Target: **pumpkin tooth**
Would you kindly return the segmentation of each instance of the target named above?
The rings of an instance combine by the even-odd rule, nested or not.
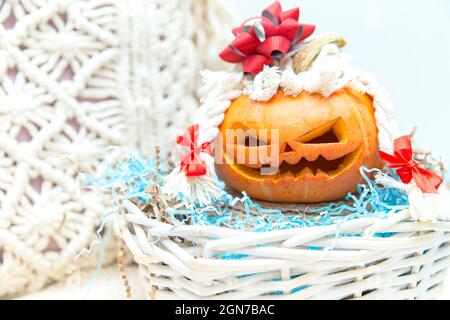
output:
[[[297,175],[300,176],[314,176],[314,173],[312,169],[308,167],[306,167]]]
[[[320,169],[317,169],[316,173],[315,174],[316,177],[325,178],[329,178],[329,175],[324,171]]]
[[[310,162],[314,162],[315,161],[319,158],[320,154],[318,153],[315,154],[313,153],[309,155],[305,155],[304,158]]]
[[[289,153],[285,153],[281,154],[280,160],[287,163],[291,165],[295,165],[296,164],[301,160],[301,156],[298,155],[294,152],[287,152]]]
[[[274,167],[262,167],[259,172],[259,173],[263,178],[267,180],[276,179],[280,174],[280,172],[278,168]]]
[[[323,152],[322,157],[329,161],[333,161],[337,159],[345,156],[349,154],[358,148],[358,145],[356,145],[352,143],[345,144],[341,143],[337,144],[336,143],[336,148],[335,152],[331,152],[328,150],[325,152]]]
[[[295,178],[295,176],[292,172],[288,171],[280,175],[280,178]]]

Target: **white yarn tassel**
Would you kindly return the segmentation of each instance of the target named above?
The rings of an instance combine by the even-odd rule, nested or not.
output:
[[[442,185],[439,189],[437,194],[423,193],[418,187],[414,186],[408,194],[409,198],[410,206],[410,212],[413,219],[426,222],[434,222],[438,220],[450,221],[450,193],[446,186]]]
[[[415,220],[426,222],[436,222],[437,220],[450,221],[450,193],[446,186],[442,185],[439,189],[437,194],[424,193],[414,184],[405,184],[394,179],[384,174],[377,174],[375,178],[375,182],[384,186],[398,189],[404,191],[408,194],[408,198],[410,207],[409,209],[411,217]]]
[[[213,157],[205,153],[201,153],[200,158],[206,163],[207,169],[207,175],[196,177],[188,177],[178,168],[174,169],[170,175],[168,175],[164,181],[162,192],[174,197],[178,197],[179,194],[183,195],[189,204],[196,203],[204,206],[208,206],[220,197],[223,192],[218,183],[218,178],[215,173]]]
[[[242,92],[242,83],[243,77],[242,73],[232,72],[223,72],[203,71],[201,74],[203,78],[203,85],[200,91],[202,95],[202,105],[197,111],[194,116],[194,124],[199,124],[199,130],[198,145],[208,142],[212,142],[218,135],[218,128],[222,122],[226,111],[231,104],[231,101],[239,96]],[[206,206],[220,198],[223,193],[222,189],[215,171],[214,157],[206,153],[201,153],[200,157],[205,163],[207,167],[207,171],[206,175],[197,177],[188,177],[178,168],[174,169],[171,174],[166,177],[163,187],[163,192],[172,196],[178,196],[178,194],[182,194],[190,204],[195,203]]]

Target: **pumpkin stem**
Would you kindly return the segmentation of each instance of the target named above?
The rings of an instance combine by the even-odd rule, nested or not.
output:
[[[296,73],[300,73],[308,70],[323,48],[324,47],[329,44],[336,44],[340,48],[345,47],[346,43],[345,39],[338,35],[333,33],[328,33],[319,36],[311,41],[303,48],[299,51],[293,55],[293,68]]]

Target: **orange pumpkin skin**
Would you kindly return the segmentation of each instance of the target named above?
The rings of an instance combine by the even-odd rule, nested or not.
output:
[[[227,129],[254,129],[256,133],[261,129],[267,129],[269,138],[271,130],[278,129],[279,137],[277,145],[271,143],[270,138],[255,145],[240,144],[234,139],[224,139],[222,156],[224,164],[216,164],[216,170],[227,186],[239,192],[245,191],[248,195],[256,199],[275,202],[306,203],[316,203],[341,199],[350,192],[356,191],[357,185],[363,181],[359,169],[364,165],[370,168],[381,167],[378,148],[378,132],[375,120],[373,102],[370,96],[348,89],[342,89],[326,99],[318,94],[301,93],[298,97],[286,96],[280,91],[269,102],[257,102],[244,95],[234,101],[226,113],[220,129],[222,137],[226,137]],[[248,157],[251,148],[268,149],[279,152],[278,163],[269,163],[259,157],[256,162],[249,162]],[[280,168],[275,175],[261,175],[261,168],[265,165]],[[245,153],[245,163],[236,163],[235,153],[240,151]]]

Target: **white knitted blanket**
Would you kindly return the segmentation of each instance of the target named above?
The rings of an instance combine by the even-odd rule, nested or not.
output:
[[[164,156],[170,151],[170,144],[188,123],[197,105],[195,90],[199,68],[211,67],[217,53],[226,43],[218,29],[227,30],[229,17],[220,5],[212,0],[5,0],[0,14],[0,297],[17,295],[24,292],[37,290],[51,282],[65,278],[78,268],[78,264],[87,267],[97,264],[97,254],[90,255],[75,264],[74,256],[94,239],[100,216],[107,212],[95,192],[80,192],[77,171],[96,172],[100,166],[105,151],[111,146],[123,146],[140,149],[144,154],[149,154],[155,145],[160,145]],[[106,256],[106,263],[114,258],[114,254]],[[113,254],[112,247],[105,251]]]

